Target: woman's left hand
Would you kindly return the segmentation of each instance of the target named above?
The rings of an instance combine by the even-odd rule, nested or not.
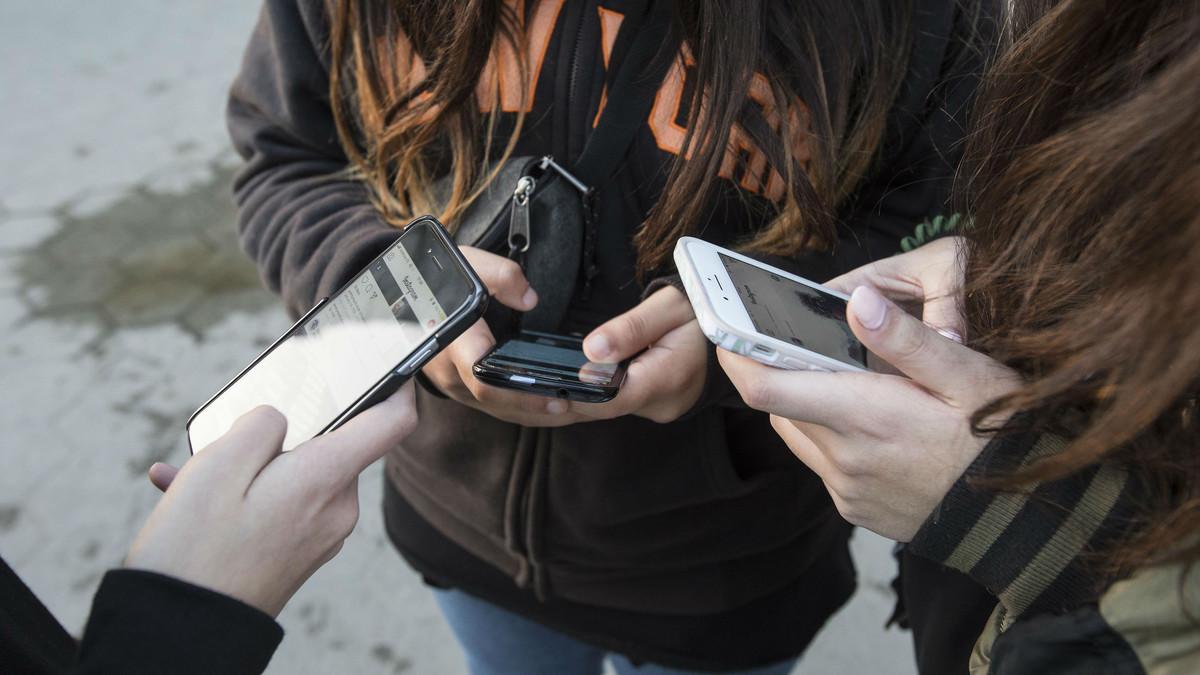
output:
[[[866,347],[911,378],[875,373],[828,373],[779,370],[719,349],[719,361],[749,406],[772,414],[772,425],[796,455],[822,478],[840,513],[847,521],[898,541],[909,541],[988,441],[971,433],[971,417],[979,407],[1017,388],[1019,376],[996,361],[948,339],[881,296],[875,289],[863,286],[854,290],[847,315],[853,332]]]

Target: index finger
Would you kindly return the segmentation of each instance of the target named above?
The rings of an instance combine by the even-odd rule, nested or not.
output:
[[[884,258],[859,267],[827,281],[821,285],[847,295],[859,286],[866,285],[872,286],[888,297],[903,301],[920,301],[924,299],[924,291],[920,282],[905,274],[900,273],[902,265],[896,258]]]
[[[355,479],[361,472],[396,446],[415,429],[418,421],[413,382],[409,381],[390,397],[355,416],[338,429],[302,444],[292,451],[293,455],[302,457],[307,461],[317,461],[325,465],[319,475],[328,475],[332,481],[343,482]]]
[[[825,283],[828,287],[848,295],[860,286],[870,286],[892,300],[903,304],[907,310],[920,315],[923,321],[949,338],[961,343],[965,330],[965,319],[962,314],[961,299],[964,272],[960,255],[963,245],[958,237],[950,237],[936,241],[910,252],[878,260],[850,271]]]

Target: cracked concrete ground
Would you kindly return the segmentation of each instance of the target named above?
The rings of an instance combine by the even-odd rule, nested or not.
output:
[[[228,185],[236,163],[223,129],[223,99],[256,13],[255,4],[240,0],[170,3],[150,0],[92,3],[43,0],[0,4],[0,66],[5,103],[0,131],[0,374],[0,552],[72,631],[80,631],[102,572],[118,564],[157,497],[143,473],[154,460],[181,462],[188,456],[182,430],[187,414],[288,325],[276,299],[262,289],[254,270],[237,249]],[[461,658],[427,591],[387,544],[378,510],[382,476],[376,465],[361,479],[362,519],[340,556],[316,575],[279,617],[287,633],[269,671],[278,674],[353,673],[463,673]],[[891,608],[889,543],[861,533],[854,542],[862,589],[818,639],[797,673],[912,673],[912,654],[907,634],[881,629]]]

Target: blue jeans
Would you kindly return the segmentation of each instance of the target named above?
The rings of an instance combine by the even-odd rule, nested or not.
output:
[[[585,643],[462,592],[451,590],[434,590],[435,596],[441,610],[463,649],[471,675],[601,675],[606,656],[618,675],[699,675],[698,671],[677,670],[646,663],[636,666],[624,657]],[[764,667],[739,671],[730,675],[787,675],[798,660],[790,660]]]

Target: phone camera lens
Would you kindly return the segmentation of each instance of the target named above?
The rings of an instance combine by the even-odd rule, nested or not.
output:
[[[558,389],[556,392],[557,397],[564,400],[569,398],[569,394],[568,390],[564,389]]]

